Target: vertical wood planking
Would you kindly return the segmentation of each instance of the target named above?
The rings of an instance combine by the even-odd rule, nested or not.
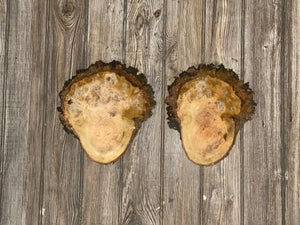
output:
[[[8,24],[7,17],[8,14],[7,9],[7,1],[5,0],[0,0],[0,85],[1,89],[0,94],[0,107],[1,123],[0,121],[1,126],[0,131],[0,203],[2,200],[1,201],[2,191],[2,185],[3,185],[2,181],[3,175],[4,153],[4,141],[5,123],[6,101],[6,77],[7,73],[6,69],[7,61],[6,55],[7,56],[6,52],[7,46],[6,39],[7,35],[6,28]],[[1,223],[1,211],[2,213],[1,206],[2,208],[1,203],[0,206],[0,225]]]
[[[30,162],[30,155],[27,148],[28,138],[29,102],[28,98],[24,98],[24,96],[29,96],[30,92],[29,87],[29,62],[30,58],[26,47],[30,44],[30,26],[31,8],[32,6],[30,2],[23,2],[11,1],[6,5],[7,15],[6,26],[4,27],[6,34],[5,33],[4,72],[4,85],[2,102],[3,106],[2,137],[2,153],[1,157],[2,165],[2,192],[0,198],[0,216],[1,214],[0,222],[3,224],[22,224],[22,208],[25,203],[23,196],[26,190],[25,182],[26,178],[25,172],[27,167]]]
[[[1,181],[2,183],[0,197],[0,224],[24,224],[24,220],[29,213],[32,217],[39,212],[27,212],[23,210],[30,203],[34,210],[38,208],[38,201],[27,194],[34,191],[31,185],[35,182],[27,181],[27,176],[31,171],[31,167],[36,163],[31,161],[35,156],[35,152],[28,148],[30,127],[29,123],[30,113],[30,81],[31,77],[30,66],[32,59],[28,48],[31,44],[31,37],[30,33],[31,29],[32,9],[32,2],[8,1],[6,3],[2,2],[0,7],[3,14],[1,17],[1,42],[1,63],[1,74],[3,74],[1,81],[3,89],[1,103],[2,109],[1,140]],[[6,16],[5,20],[2,16]],[[2,54],[3,49],[5,55]],[[39,178],[34,176],[32,178]]]
[[[18,189],[17,192],[21,191],[23,202],[17,207],[22,207],[22,209],[18,214],[19,218],[12,218],[16,215],[6,215],[8,218],[2,219],[13,223],[19,220],[21,220],[23,224],[37,224],[40,212],[39,207],[39,197],[40,175],[41,146],[43,119],[43,78],[44,66],[43,64],[45,36],[45,7],[44,3],[38,4],[37,2],[33,2],[32,6],[31,17],[26,22],[31,21],[31,26],[26,30],[30,36],[28,36],[30,41],[29,45],[24,46],[19,50],[29,53],[27,58],[28,66],[28,75],[31,82],[21,85],[30,92],[24,100],[28,101],[28,110],[29,116],[27,117],[28,125],[27,146],[24,142],[23,150],[19,151],[27,151],[27,156],[26,158],[15,163],[25,164],[22,173],[24,176],[24,182],[23,187]],[[5,25],[1,17],[1,43],[6,44],[7,48],[10,40],[5,40],[4,32],[6,27],[9,28],[9,23]],[[1,63],[5,53],[7,57],[10,52],[5,52],[5,48],[1,44]],[[1,3],[1,15],[5,15],[6,5]],[[1,109],[6,109],[5,102],[1,97]],[[23,116],[19,114],[20,118],[13,118],[16,120],[24,120]],[[10,207],[10,203],[2,207]],[[3,66],[3,73],[5,68],[9,68],[4,65]],[[1,85],[4,91],[7,89]],[[6,158],[1,156],[0,159],[4,159]],[[12,74],[7,74],[7,76],[12,76]],[[4,73],[1,77],[5,78]],[[9,188],[9,186],[5,186],[4,188]]]
[[[1,120],[0,139],[2,144],[2,137],[3,139],[2,132],[3,128],[4,128],[2,120],[5,119],[5,109],[4,111],[5,105],[5,100],[3,99],[5,95],[6,77],[6,72],[5,68],[6,62],[6,55],[7,57],[6,50],[7,45],[6,41],[7,35],[6,29],[8,24],[7,17],[8,14],[7,9],[6,1],[4,0],[0,0],[0,85],[1,89],[0,96],[0,110]],[[1,144],[1,150],[3,150],[3,146]],[[0,178],[1,180],[1,175]]]
[[[0,154],[0,225],[15,224],[161,224],[300,224],[299,208],[300,202],[300,141],[299,131],[300,127],[299,93],[300,87],[300,43],[300,1],[268,0],[241,1],[225,0],[218,1],[196,0],[179,1],[167,0],[114,1],[110,0],[55,0],[37,1],[0,0],[0,113],[1,117],[0,134],[1,147]],[[75,71],[86,67],[98,60],[109,62],[116,59],[137,68],[146,75],[155,92],[156,105],[151,118],[144,123],[131,146],[120,160],[110,165],[100,165],[91,161],[83,151],[78,140],[63,131],[56,108],[59,104],[58,94],[66,80],[75,75]],[[212,167],[199,167],[188,160],[182,148],[179,133],[170,129],[165,121],[164,95],[168,95],[167,88],[182,71],[200,63],[221,63],[237,72],[255,90],[256,111],[252,121],[246,123],[244,129],[244,139],[237,137],[236,142],[228,157]]]
[[[43,191],[41,207],[42,219],[39,221],[43,224],[81,224],[82,172],[82,151],[79,147],[79,141],[75,139],[72,135],[66,133],[58,118],[58,113],[56,108],[61,104],[57,94],[62,90],[65,81],[69,79],[76,74],[76,70],[84,67],[85,62],[84,53],[85,49],[84,42],[86,33],[85,25],[86,23],[85,18],[86,10],[84,1],[76,1],[56,0],[47,2],[47,9],[48,21],[46,31],[46,51],[44,60],[46,64],[45,73],[45,82],[44,86],[45,90],[44,104],[45,114],[44,148],[42,166],[43,171],[42,175],[43,183],[40,184]]]
[[[161,116],[163,80],[162,73],[163,27],[163,1],[144,0],[140,1],[128,1],[127,5],[126,62],[127,66],[133,66],[146,75],[148,81],[155,91],[155,97],[157,104],[153,110],[153,114],[142,126],[130,147],[124,155],[123,160],[123,173],[122,208],[122,220],[119,224],[143,224],[147,225],[156,224],[161,224],[160,218],[161,206],[160,174],[161,170],[160,160],[161,154]]]
[[[91,161],[85,154],[84,159],[84,182],[83,203],[83,217],[82,224],[86,225],[93,224],[109,225],[114,224],[119,224],[118,222],[120,214],[120,179],[121,165],[120,160],[113,164],[105,165],[101,165]],[[89,0],[88,39],[88,54],[89,64],[95,63],[96,61],[101,60],[105,62],[109,62],[113,60],[117,60],[121,61],[122,57],[123,21],[123,1],[103,0]]]
[[[228,156],[220,162],[215,165],[209,167],[205,167],[203,173],[204,177],[203,184],[203,213],[202,224],[226,224],[230,225],[237,224],[241,224],[240,205],[241,190],[240,183],[240,168],[241,164],[240,160],[241,148],[239,134],[236,138],[235,143]],[[217,65],[222,64],[227,68],[234,70],[240,77],[241,61],[241,24],[242,6],[241,1],[227,0],[215,1],[206,1],[205,32],[205,44],[204,63],[208,64],[213,63]]]
[[[189,160],[188,159],[182,147],[179,133],[175,130],[171,130],[165,122],[164,169],[164,203],[163,224],[167,225],[180,224],[200,224],[201,220],[200,210],[201,210],[201,198],[200,194],[201,190],[200,167]],[[167,0],[166,36],[166,76],[167,84],[170,85],[179,74],[191,66],[196,66],[201,63],[201,49],[203,44],[201,39],[202,35],[202,1],[175,1]],[[166,95],[168,95],[167,90],[165,86]]]
[[[283,153],[282,155],[285,166],[285,170],[282,174],[282,179],[285,179],[286,186],[285,187],[285,201],[283,207],[285,207],[284,213],[285,224],[300,224],[300,143],[300,138],[299,134],[300,130],[300,70],[300,42],[299,44],[300,36],[300,1],[286,1],[285,12],[288,14],[283,14],[286,18],[283,25],[285,28],[285,48],[283,53],[285,54],[285,61],[283,65],[283,77],[281,85],[283,89],[282,92],[284,104],[282,109],[284,113],[283,117],[282,136],[284,138]]]
[[[256,111],[252,121],[245,124],[244,131],[244,224],[281,224],[282,220],[281,189],[281,166],[280,159],[281,139],[280,135],[281,123],[280,105],[284,103],[281,102],[280,84],[281,63],[281,44],[282,34],[281,19],[283,6],[280,1],[263,0],[257,0],[250,4],[246,1],[245,14],[245,28],[244,39],[245,37],[244,74],[245,80],[249,81],[255,93],[255,100],[257,103]]]
[[[31,36],[30,46],[27,46],[27,50],[30,54],[30,58],[29,74],[30,82],[28,88],[30,91],[30,95],[26,97],[29,98],[28,139],[28,143],[27,147],[29,156],[27,160],[28,161],[26,169],[24,173],[26,177],[25,183],[26,189],[25,193],[23,194],[24,202],[22,213],[22,224],[38,224],[39,220],[42,216],[42,212],[40,208],[40,204],[42,192],[40,185],[41,181],[41,175],[43,169],[41,164],[43,143],[43,137],[44,117],[45,109],[43,108],[45,101],[44,95],[45,87],[44,88],[45,78],[44,74],[45,68],[45,63],[44,59],[46,54],[45,50],[47,10],[46,7],[47,6],[46,1],[32,1],[32,9],[31,28],[28,32]]]

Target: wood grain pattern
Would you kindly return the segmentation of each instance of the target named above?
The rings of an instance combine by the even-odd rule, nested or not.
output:
[[[245,40],[244,71],[244,78],[251,83],[255,93],[255,101],[257,102],[256,113],[251,122],[245,124],[244,151],[244,224],[282,224],[281,183],[281,165],[280,160],[281,154],[280,150],[282,146],[280,133],[281,125],[281,104],[283,104],[281,97],[280,88],[281,65],[282,57],[281,53],[282,27],[282,5],[280,1],[273,1],[254,1],[253,4],[246,3],[245,12],[245,31],[244,36]]]
[[[143,224],[148,225],[161,224],[160,217],[161,207],[161,194],[160,185],[161,167],[160,162],[162,141],[161,140],[161,123],[162,91],[163,87],[162,74],[163,15],[163,1],[144,0],[142,1],[128,1],[127,7],[126,44],[126,64],[139,69],[139,71],[145,74],[150,84],[154,87],[156,103],[152,117],[145,121],[133,142],[130,149],[126,152],[122,160],[123,164],[122,182],[123,186],[122,195],[122,220],[119,224]]]
[[[242,181],[240,171],[241,163],[240,159],[242,152],[239,134],[236,139],[235,143],[228,156],[218,164],[214,166],[204,168],[203,175],[203,208],[205,213],[203,213],[202,224],[220,224],[224,225],[241,224],[241,214],[240,216],[241,206],[240,201],[242,193],[240,184]],[[241,71],[241,23],[242,1],[227,0],[215,1],[206,1],[205,14],[205,44],[204,63],[208,64],[213,63],[217,65],[224,64],[225,67],[234,70],[239,76]]]
[[[6,108],[6,80],[7,70],[5,69],[7,64],[7,42],[6,44],[7,35],[6,28],[8,24],[7,21],[8,12],[7,11],[7,2],[4,0],[0,0],[0,85],[1,89],[0,96],[0,113],[1,117],[0,140],[0,148],[1,146],[0,153],[0,202],[2,202],[2,191],[3,181],[2,183],[3,178],[4,154],[5,150],[4,147],[4,143],[5,139],[4,137],[5,129],[6,117],[5,119],[6,113],[5,114]],[[2,209],[4,206],[3,207],[1,203],[0,206],[0,223],[1,225],[1,221]]]
[[[45,78],[44,74],[46,62],[45,61],[46,25],[47,18],[46,13],[47,6],[45,1],[34,1],[32,7],[32,14],[30,34],[31,36],[31,41],[29,50],[30,58],[29,68],[30,74],[30,84],[27,86],[30,92],[29,99],[29,110],[28,139],[28,143],[27,148],[29,156],[28,161],[28,165],[25,170],[26,178],[25,184],[26,190],[24,197],[24,209],[22,213],[23,224],[36,224],[41,220],[42,214],[41,207],[42,193],[41,184],[42,164],[41,164],[43,144],[43,133],[45,114],[44,102],[45,98],[44,91]]]
[[[93,224],[109,225],[114,224],[119,224],[121,191],[120,184],[121,162],[120,160],[113,164],[107,165],[100,165],[91,161],[85,154],[84,161],[84,182],[83,203],[83,217],[82,224],[88,225]],[[122,1],[115,1],[111,0],[107,1],[90,0],[88,8],[89,15],[88,16],[88,64],[92,64],[99,60],[106,62],[117,60],[121,61],[122,57],[123,41],[123,13],[124,7]]]
[[[107,225],[130,225],[228,224],[258,225],[273,224],[293,225],[300,224],[300,154],[300,112],[299,108],[300,100],[300,5],[299,1],[273,0],[236,1],[232,0],[189,0],[185,1],[165,0],[125,0],[121,1],[105,0],[26,0],[0,0],[0,111],[1,117],[0,140],[0,225],[96,224]],[[155,92],[156,105],[151,118],[144,123],[131,146],[120,160],[110,165],[100,165],[91,161],[83,151],[78,140],[63,131],[56,108],[59,104],[58,94],[66,80],[76,74],[76,70],[84,68],[98,60],[108,61],[117,60],[137,68],[146,75]],[[188,160],[182,148],[179,133],[167,126],[164,98],[167,94],[167,85],[171,84],[176,76],[190,66],[210,62],[224,65],[238,73],[255,90],[255,100],[258,104],[252,121],[246,123],[228,157],[213,167],[199,167]]]
[[[285,12],[290,12],[283,24],[285,27],[286,33],[284,41],[285,45],[284,52],[285,60],[282,66],[282,93],[284,104],[282,104],[282,112],[283,114],[282,119],[284,123],[281,130],[284,141],[282,149],[284,153],[281,157],[285,167],[282,173],[281,179],[285,181],[284,192],[284,212],[285,224],[300,224],[300,143],[300,76],[300,42],[299,44],[300,36],[300,1],[286,1]]]
[[[60,104],[58,96],[59,91],[63,88],[64,82],[72,77],[76,73],[76,69],[82,68],[84,62],[85,19],[84,14],[86,11],[84,2],[80,1],[74,1],[57,0],[53,1],[48,1],[47,8],[46,42],[45,63],[47,63],[45,70],[45,88],[44,102],[45,118],[43,160],[42,158],[43,169],[41,189],[43,194],[41,208],[42,217],[41,224],[79,224],[81,220],[82,166],[82,151],[79,147],[79,141],[72,136],[64,131],[58,117],[57,108]]]
[[[164,170],[164,203],[163,224],[200,224],[201,220],[201,200],[202,196],[201,191],[200,167],[188,160],[181,145],[180,136],[178,132],[170,129],[165,121]],[[168,86],[172,83],[175,77],[192,65],[198,65],[201,61],[202,39],[201,41],[202,31],[202,1],[175,1],[167,0],[167,7],[166,30],[166,77]],[[165,90],[167,93],[167,86]]]
[[[4,75],[4,80],[2,101],[3,107],[2,126],[2,148],[1,153],[2,184],[0,202],[0,215],[2,224],[22,224],[27,213],[32,213],[23,209],[27,206],[26,200],[30,201],[35,209],[34,203],[38,203],[33,199],[24,199],[29,196],[26,194],[35,190],[30,190],[31,186],[26,186],[27,182],[27,173],[31,166],[31,158],[36,155],[27,148],[29,141],[30,97],[30,79],[31,75],[29,71],[30,64],[32,61],[28,48],[31,44],[31,37],[30,32],[31,28],[32,6],[32,2],[9,1],[4,4],[3,12],[6,17],[6,24],[4,24],[5,34],[5,38]],[[33,175],[31,179],[37,178]]]

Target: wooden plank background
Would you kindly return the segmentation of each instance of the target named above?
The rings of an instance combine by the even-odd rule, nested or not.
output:
[[[62,224],[141,225],[159,224],[163,225],[225,224],[262,225],[269,224],[300,225],[300,20],[300,2],[296,0],[212,0],[188,0],[184,1],[168,0],[126,0],[122,1],[106,0],[0,0],[0,112],[1,116],[0,143],[0,225]],[[75,75],[76,70],[84,68],[98,60],[108,61],[117,60],[137,68],[146,75],[155,92],[156,106],[150,119],[145,122],[127,152],[115,164],[101,165],[90,161],[83,151],[78,140],[64,132],[59,120],[56,108],[59,104],[58,94],[66,80]],[[209,167],[200,167],[188,160],[183,151],[178,132],[169,128],[166,122],[166,112],[164,100],[167,95],[167,88],[177,75],[189,67],[202,63],[221,64],[236,71],[245,82],[249,82],[255,92],[256,112],[252,121],[245,123],[229,156],[216,165]]]

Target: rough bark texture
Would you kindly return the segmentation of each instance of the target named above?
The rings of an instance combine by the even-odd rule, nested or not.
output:
[[[243,124],[250,119],[255,109],[255,104],[253,100],[254,93],[249,87],[248,83],[244,84],[232,70],[225,69],[223,65],[218,66],[212,65],[199,65],[197,69],[195,67],[191,67],[186,71],[180,74],[169,88],[169,95],[166,100],[168,105],[168,118],[170,128],[176,129],[180,132],[183,146],[189,159],[195,163],[201,165],[211,165],[216,163],[225,157],[233,146],[235,137]],[[184,118],[180,118],[179,111],[180,107],[179,102],[188,101],[188,105],[184,105],[186,109],[195,99],[208,99],[212,98],[211,93],[219,100],[215,102],[216,105],[211,104],[212,112],[208,112],[207,106],[202,106],[206,116],[200,116],[197,120],[203,120],[198,125],[195,121],[191,123],[186,136],[190,135],[196,126],[203,126],[199,135],[188,139],[187,140],[194,140],[204,134],[209,136],[202,139],[211,138],[213,145],[208,141],[207,148],[205,151],[199,153],[199,149],[193,148],[196,146],[187,142],[183,133],[184,126],[183,121]],[[223,148],[222,153],[218,154],[220,144],[219,139],[226,143],[227,132],[223,131],[215,132],[218,128],[219,124],[222,124],[227,118],[231,121],[226,125],[234,137]],[[196,92],[187,97],[181,97],[194,87]],[[208,122],[211,115],[219,117],[219,121],[212,117],[212,122]],[[195,104],[191,110],[195,111],[199,104]],[[199,159],[193,157],[191,152],[198,155]],[[223,92],[219,91],[222,86],[226,86]],[[233,96],[231,103],[227,100]],[[191,116],[183,112],[183,116]],[[218,141],[215,141],[218,134],[219,136]],[[210,153],[215,149],[217,153]],[[227,93],[227,90],[232,90],[231,93]],[[200,143],[201,146],[205,145],[205,143]],[[212,100],[208,100],[209,105]],[[203,157],[203,161],[198,160]],[[200,91],[204,93],[199,95]],[[222,137],[219,135],[225,135]],[[201,139],[195,141],[195,143]],[[214,157],[212,154],[216,154]]]
[[[65,83],[63,90],[60,92],[61,106],[57,108],[60,113],[59,117],[66,131],[74,134],[81,142],[82,146],[90,158],[94,161],[107,164],[116,161],[125,151],[131,142],[142,122],[148,118],[151,114],[151,110],[155,103],[153,99],[153,90],[147,83],[146,77],[142,74],[137,74],[138,70],[131,67],[127,68],[119,62],[115,61],[108,63],[98,61],[85,70],[79,70],[77,75]],[[90,121],[86,120],[86,115],[89,115]]]

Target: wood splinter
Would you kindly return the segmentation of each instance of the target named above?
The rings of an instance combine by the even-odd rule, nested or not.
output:
[[[195,67],[191,67],[186,71],[180,74],[169,88],[169,95],[166,100],[167,104],[168,118],[170,127],[179,131],[181,136],[182,144],[188,158],[196,164],[206,166],[215,164],[222,159],[228,154],[234,143],[236,135],[243,124],[248,120],[250,120],[256,105],[253,100],[254,93],[249,87],[248,83],[244,84],[232,70],[225,69],[223,65],[216,66],[212,65],[199,65],[197,69]]]

